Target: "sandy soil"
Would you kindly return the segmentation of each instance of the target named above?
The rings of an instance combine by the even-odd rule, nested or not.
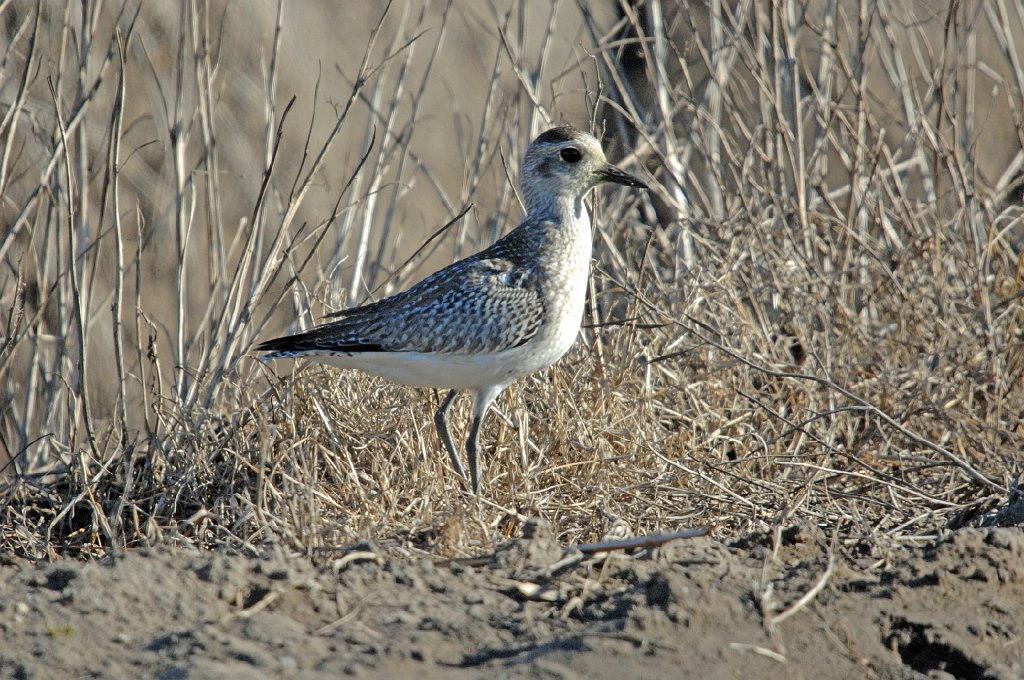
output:
[[[368,545],[317,561],[281,556],[255,558],[166,548],[140,550],[95,562],[34,563],[0,555],[0,678],[233,678],[244,677],[325,678],[337,676],[455,678],[612,678],[635,677],[755,678],[1010,679],[1024,676],[1024,531],[1017,529],[961,530],[934,544],[911,547],[860,546],[829,563],[825,538],[798,527],[783,533],[774,555],[769,542],[751,539],[723,543],[709,538],[678,540],[656,549],[602,559],[565,553],[541,525],[531,538],[511,542],[494,554],[468,564],[383,556]]]

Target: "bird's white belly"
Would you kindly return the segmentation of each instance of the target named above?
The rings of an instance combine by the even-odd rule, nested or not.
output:
[[[487,386],[508,385],[517,379],[552,365],[570,348],[578,333],[580,316],[573,322],[562,322],[548,328],[547,332],[518,347],[494,353],[464,354],[432,354],[417,352],[365,352],[353,354],[313,355],[308,358],[341,368],[353,368],[406,385],[433,388],[475,389]]]

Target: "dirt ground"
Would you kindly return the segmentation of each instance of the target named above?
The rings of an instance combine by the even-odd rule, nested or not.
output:
[[[587,556],[562,549],[542,524],[535,524],[528,535],[479,560],[443,563],[384,554],[368,544],[313,561],[281,555],[259,558],[167,548],[143,549],[95,562],[34,563],[0,555],[0,678],[325,678],[338,676],[452,678],[611,678],[634,677],[757,678],[1008,679],[1024,677],[1024,532],[1018,528],[964,529],[926,546],[840,546],[830,562],[827,538],[798,527],[780,533],[774,551],[770,540],[748,539],[725,543],[706,537],[672,541],[658,548]]]

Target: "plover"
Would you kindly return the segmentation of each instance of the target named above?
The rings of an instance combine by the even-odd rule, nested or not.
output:
[[[592,228],[584,197],[594,186],[606,182],[647,189],[644,182],[608,163],[598,139],[571,126],[558,126],[539,135],[528,147],[521,170],[520,184],[527,214],[523,223],[488,248],[432,274],[403,293],[331,315],[339,319],[304,332],[263,342],[255,349],[268,352],[262,360],[305,357],[343,368],[354,368],[407,385],[449,389],[433,420],[454,469],[465,481],[466,475],[448,427],[449,410],[461,390],[473,395],[472,418],[466,445],[472,493],[479,493],[478,451],[480,430],[489,407],[498,395],[514,381],[551,365],[567,352],[578,335],[584,310],[592,248]]]

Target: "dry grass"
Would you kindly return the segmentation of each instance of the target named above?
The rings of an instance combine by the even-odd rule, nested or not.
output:
[[[416,5],[353,12],[337,62],[314,69],[303,28],[323,23],[315,6],[246,18],[264,39],[253,45],[232,34],[232,7],[198,1],[176,13],[82,4],[60,15],[44,3],[1,3],[5,32],[0,141],[2,343],[0,347],[0,537],[6,550],[39,557],[84,556],[157,541],[258,552],[270,541],[310,555],[366,538],[398,549],[464,556],[516,532],[529,515],[549,518],[565,542],[597,539],[615,519],[637,532],[707,525],[728,536],[809,522],[835,530],[849,542],[912,539],[968,523],[994,522],[1019,490],[1024,432],[1024,213],[1020,202],[1024,136],[1024,15],[1017,3],[1003,0],[932,15],[916,3],[784,2],[717,4],[694,11],[655,1],[596,16],[567,3]],[[654,177],[652,197],[610,190],[598,200],[593,288],[581,340],[560,364],[507,390],[485,430],[485,495],[468,499],[441,452],[430,418],[440,396],[314,366],[263,366],[247,352],[257,339],[412,282],[423,272],[486,244],[521,216],[509,180],[531,135],[561,119],[585,125],[588,114],[604,125],[621,165]],[[471,202],[478,206],[418,252],[418,245]]]

